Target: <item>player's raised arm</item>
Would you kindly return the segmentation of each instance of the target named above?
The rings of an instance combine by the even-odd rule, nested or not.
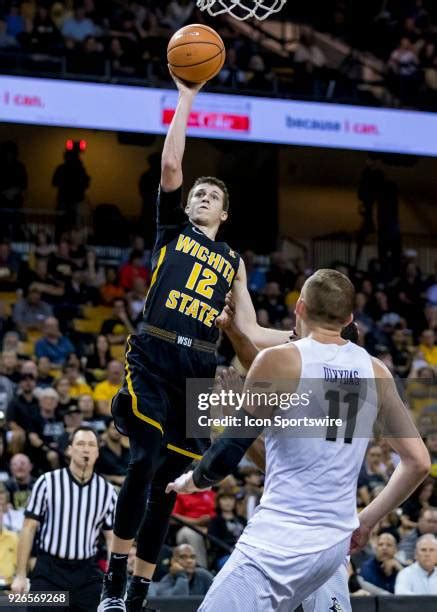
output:
[[[271,347],[287,342],[292,332],[267,328],[261,326],[257,323],[256,314],[247,286],[247,278],[245,266],[241,258],[237,275],[234,282],[232,291],[235,304],[235,325],[238,330],[247,337],[260,349]],[[238,356],[237,346],[233,346],[236,351]],[[231,335],[230,339],[232,343]]]
[[[226,297],[225,306],[221,314],[215,319],[215,325],[225,332],[231,342],[240,362],[245,369],[248,371],[259,351],[258,348],[247,335],[242,332],[235,323],[235,303],[233,297],[232,292],[229,292]]]
[[[190,84],[184,83],[172,75],[179,92],[178,100],[175,112],[165,139],[162,155],[161,164],[161,185],[164,191],[173,191],[179,188],[182,184],[182,162],[185,148],[186,132],[189,117],[194,99],[203,84]]]
[[[386,367],[379,360],[372,358],[375,376],[378,387],[379,407],[378,426],[382,435],[400,457],[400,462],[393,473],[387,485],[381,492],[359,515],[360,527],[352,536],[351,553],[357,552],[364,546],[372,529],[382,518],[402,504],[428,475],[430,468],[430,457],[425,445],[397,391],[395,383],[392,376]]]

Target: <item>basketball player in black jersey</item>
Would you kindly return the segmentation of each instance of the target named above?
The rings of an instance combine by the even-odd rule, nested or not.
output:
[[[193,101],[202,85],[190,86],[175,79],[179,94],[178,104],[164,144],[162,159],[161,183],[157,203],[157,235],[152,257],[153,274],[144,309],[144,332],[129,337],[126,355],[125,385],[113,400],[112,411],[117,428],[129,437],[131,458],[126,478],[119,494],[114,524],[114,535],[108,572],[105,576],[99,612],[133,612],[141,609],[167,529],[176,496],[164,494],[167,483],[173,480],[195,459],[200,459],[210,440],[185,439],[185,384],[187,378],[214,378],[216,366],[215,349],[220,325],[224,325],[230,312],[225,299],[231,289],[235,306],[235,317],[239,327],[261,348],[278,344],[287,339],[288,332],[263,328],[257,325],[255,312],[248,291],[244,265],[238,254],[225,243],[214,241],[219,227],[227,219],[229,203],[228,193],[225,184],[213,177],[203,177],[197,180],[189,193],[186,207],[182,209],[182,162],[187,124]],[[135,537],[138,542],[134,573],[125,601],[127,556]]]

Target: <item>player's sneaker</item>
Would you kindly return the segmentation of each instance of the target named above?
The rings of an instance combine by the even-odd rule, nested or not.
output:
[[[97,608],[97,612],[126,612],[126,606],[124,600],[121,598],[113,597],[109,597],[102,600]]]
[[[104,575],[101,601],[96,612],[126,612],[126,606],[124,600],[124,596],[126,588],[126,580],[127,582],[126,574],[120,575],[117,573],[109,572]]]

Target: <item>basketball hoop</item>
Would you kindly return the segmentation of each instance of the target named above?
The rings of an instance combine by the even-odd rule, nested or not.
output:
[[[197,0],[197,7],[202,11],[206,11],[213,17],[223,14],[229,14],[236,19],[242,21],[251,18],[255,18],[259,20],[264,20],[274,13],[280,12],[287,0]]]

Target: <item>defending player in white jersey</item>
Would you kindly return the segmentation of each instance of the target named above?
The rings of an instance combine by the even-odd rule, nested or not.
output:
[[[340,404],[353,412],[353,418],[349,418],[343,431],[331,425],[323,439],[318,431],[313,437],[281,435],[268,428],[265,433],[266,459],[266,482],[262,499],[230,558],[215,580],[199,610],[203,612],[253,612],[290,611],[330,579],[344,561],[349,549],[352,534],[352,548],[358,549],[366,543],[371,530],[382,517],[402,503],[425,477],[430,467],[429,456],[398,395],[391,375],[382,363],[370,357],[365,350],[341,338],[341,329],[351,322],[355,291],[348,278],[335,270],[320,270],[306,281],[296,307],[297,329],[301,341],[261,351],[248,372],[245,389],[250,391],[257,381],[296,381],[294,391],[300,394],[311,379],[316,389],[310,408],[312,415],[323,414],[324,402],[329,403],[329,416],[338,411]],[[370,431],[378,411],[388,431],[393,424],[393,436],[389,441],[401,460],[385,490],[356,518],[356,483],[367,445],[366,437],[354,436],[355,430]],[[213,445],[193,472],[184,475],[168,486],[168,490],[191,492],[204,489],[218,482],[234,469],[259,432],[255,432],[252,438],[231,438],[226,431]],[[300,405],[292,415],[300,418],[307,414]],[[246,404],[246,412],[253,415],[253,408]],[[328,383],[327,393],[322,382]]]

